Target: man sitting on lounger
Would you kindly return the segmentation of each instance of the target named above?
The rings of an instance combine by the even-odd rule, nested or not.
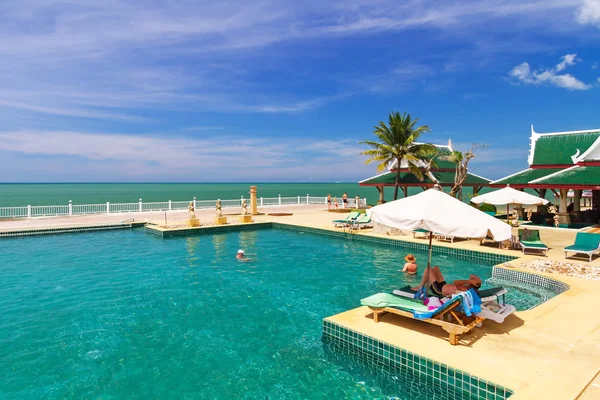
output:
[[[447,283],[444,278],[439,267],[437,266],[431,267],[427,266],[425,270],[420,285],[415,288],[410,288],[413,290],[418,290],[427,284],[431,290],[432,293],[437,296],[450,296],[457,293],[466,291],[472,288],[477,290],[482,286],[482,281],[478,276],[471,274],[469,280],[456,280],[451,283]]]

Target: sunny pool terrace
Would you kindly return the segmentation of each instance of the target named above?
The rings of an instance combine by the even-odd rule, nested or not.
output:
[[[385,315],[377,325],[372,321],[368,307],[357,307],[325,318],[323,324],[324,336],[346,335],[357,342],[379,341],[387,353],[371,354],[369,367],[409,369],[416,375],[442,383],[441,398],[459,398],[466,388],[476,398],[503,398],[513,393],[511,398],[575,399],[579,396],[593,396],[598,389],[590,384],[597,376],[600,366],[600,354],[597,344],[600,340],[598,319],[589,310],[599,299],[600,282],[550,275],[545,275],[549,280],[562,282],[569,289],[528,311],[519,311],[500,325],[487,321],[482,328],[461,337],[461,346],[449,346],[441,329],[398,316]],[[324,235],[331,235],[354,241],[399,242],[393,245],[403,252],[413,251],[423,246],[423,242],[405,237],[382,237],[366,231],[350,234],[329,227],[330,213],[303,210],[290,217],[260,216],[261,222],[249,225],[235,225],[175,230],[167,236],[212,235],[218,232],[277,228],[297,230],[301,221],[303,232]],[[489,248],[476,248],[471,242],[438,245],[438,250],[455,252],[458,257],[475,256],[492,265],[509,263],[513,266],[533,257],[515,259],[520,253]],[[352,342],[347,346],[340,345],[339,338],[333,347],[336,351],[364,357]],[[155,234],[165,236],[164,230],[155,230]],[[359,304],[360,295],[354,304]]]

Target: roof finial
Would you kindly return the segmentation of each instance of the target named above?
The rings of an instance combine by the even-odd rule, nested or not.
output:
[[[448,143],[448,147],[449,147],[451,151],[453,151],[452,147],[452,143],[450,138],[449,137]]]
[[[532,123],[531,127],[531,131],[532,135],[535,134],[534,127]]]

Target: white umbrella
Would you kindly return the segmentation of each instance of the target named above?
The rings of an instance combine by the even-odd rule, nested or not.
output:
[[[476,204],[481,204],[483,203],[495,205],[506,205],[507,211],[507,220],[508,222],[509,206],[512,205],[544,205],[550,202],[547,200],[515,189],[507,185],[505,188],[478,196],[472,198],[471,201]]]
[[[438,190],[431,189],[421,193],[405,198],[380,205],[366,211],[373,221],[402,230],[426,229],[430,232],[429,239],[429,254],[428,267],[431,260],[432,236],[433,232],[445,235],[468,238],[482,238],[490,235],[497,241],[503,241],[511,238],[511,227],[503,222]]]

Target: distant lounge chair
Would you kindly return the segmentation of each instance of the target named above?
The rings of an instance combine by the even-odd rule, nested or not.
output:
[[[439,234],[435,233],[436,236],[438,240],[444,241],[448,241],[451,243],[453,243],[455,236]]]
[[[574,244],[565,248],[564,249],[566,259],[568,256],[567,252],[572,252],[576,254],[587,254],[591,263],[592,259],[592,255],[597,252],[600,253],[600,234],[584,232],[577,232]]]
[[[524,255],[526,250],[541,251],[543,252],[545,257],[547,255],[548,247],[542,242],[540,238],[540,234],[539,230],[527,229],[519,229],[518,233],[519,243]]]
[[[417,236],[417,234],[423,234],[423,237],[426,238],[428,237],[429,231],[425,229],[417,229],[412,231],[413,234],[413,238],[416,238]]]
[[[463,299],[461,295],[455,296],[440,307],[431,311],[424,305],[422,301],[408,298],[387,293],[379,293],[361,300],[361,304],[370,308],[373,312],[374,323],[378,323],[380,315],[387,312],[418,320],[442,327],[445,331],[449,333],[449,341],[451,345],[457,345],[460,334],[467,333],[485,320],[485,318],[476,316],[467,316],[467,313],[459,311],[458,307],[461,306],[464,310]],[[445,317],[455,322],[444,321]],[[476,294],[473,297],[479,300]]]
[[[361,213],[356,211],[354,212],[350,212],[346,218],[347,219],[340,219],[332,221],[336,227],[341,226],[345,226],[352,223],[355,220],[359,217]]]
[[[477,293],[481,300],[481,311],[475,315],[500,323],[503,323],[505,318],[515,312],[517,310],[514,306],[506,304],[505,297],[507,290],[502,287],[494,287],[496,288],[480,289]],[[393,294],[396,295],[414,299],[416,292],[412,290],[410,286],[406,286],[393,291]],[[449,297],[435,296],[437,297],[449,300]],[[435,295],[433,294],[429,294],[430,297]]]
[[[371,225],[371,219],[367,214],[363,214],[362,217],[358,218],[353,221],[349,223],[351,228],[354,229],[359,229],[359,230],[370,225]]]

